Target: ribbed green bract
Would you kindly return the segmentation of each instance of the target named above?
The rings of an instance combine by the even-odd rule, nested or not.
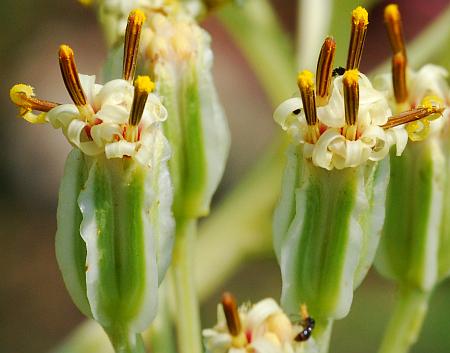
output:
[[[386,209],[387,215],[382,239],[376,261],[376,266],[379,272],[402,286],[412,287],[426,292],[430,291],[440,280],[447,276],[450,269],[449,219],[450,207],[448,203],[450,193],[447,177],[449,170],[449,162],[445,157],[441,139],[431,137],[422,142],[410,143],[405,150],[402,158],[391,158],[391,179],[387,194]]]
[[[152,69],[158,86],[158,92],[164,99],[163,103],[168,112],[168,118],[164,125],[165,134],[172,148],[172,156],[169,162],[170,170],[175,192],[174,199],[174,212],[177,218],[195,219],[208,214],[211,200],[223,175],[230,144],[230,136],[225,115],[217,95],[211,72],[212,68],[213,56],[210,46],[210,39],[208,34],[194,23],[190,21],[196,48],[195,52],[187,61],[180,63],[174,59],[159,60]]]
[[[172,196],[172,189],[165,160],[159,160],[166,153],[162,151],[155,151],[154,159],[151,167],[144,166],[129,158],[121,158],[107,159],[103,156],[93,158],[83,155],[78,149],[74,149],[68,157],[60,190],[57,220],[56,249],[57,259],[67,288],[75,303],[82,312],[96,320],[107,332],[117,352],[137,352],[140,342],[136,334],[147,328],[156,315],[158,287],[168,267],[171,256],[174,226],[171,212]]]
[[[306,304],[310,313],[316,320],[327,321],[345,317],[349,312],[354,290],[364,278],[373,261],[385,215],[384,203],[389,176],[389,160],[385,159],[379,162],[370,162],[358,167],[330,171],[316,166],[302,157],[302,147],[290,146],[287,153],[287,162],[280,201],[275,212],[274,225],[274,248],[280,265],[282,277],[282,304],[289,313],[298,313],[300,304]]]

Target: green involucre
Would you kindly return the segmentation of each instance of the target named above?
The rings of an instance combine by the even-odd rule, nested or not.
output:
[[[388,190],[386,206],[386,219],[384,231],[376,261],[378,272],[404,286],[410,286],[429,292],[434,286],[438,279],[440,239],[445,239],[448,235],[441,218],[443,214],[445,198],[444,196],[446,176],[445,161],[440,143],[437,139],[430,138],[425,141],[413,143],[407,146],[401,158],[391,158],[391,180]],[[448,254],[442,258],[448,258]]]
[[[354,288],[360,283],[373,259],[384,217],[383,205],[389,176],[388,159],[377,163],[369,162],[360,167],[329,171],[315,166],[309,161],[303,159],[301,147],[291,146],[288,151],[288,161],[284,178],[282,195],[275,214],[274,225],[274,245],[281,269],[283,282],[282,303],[288,312],[298,313],[300,304],[305,303],[312,316],[322,321],[341,318],[347,315],[350,308]]]

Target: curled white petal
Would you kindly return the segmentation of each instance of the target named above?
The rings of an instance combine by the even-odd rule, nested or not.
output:
[[[96,117],[106,123],[110,123],[108,122],[119,124],[124,124],[128,122],[129,116],[129,111],[124,106],[120,105],[104,104],[101,108],[96,114]]]
[[[79,120],[72,120],[69,125],[67,129],[67,137],[69,141],[77,147],[84,153],[90,156],[94,156],[102,153],[103,149],[95,144],[95,142],[85,138],[85,128],[88,124],[84,122]]]
[[[445,101],[449,100],[449,87],[447,81],[448,73],[446,69],[437,65],[427,64],[418,71],[410,75],[411,77],[409,84],[411,102],[416,105],[420,104],[421,100],[427,95],[432,94],[437,96]]]
[[[398,126],[388,130],[387,133],[388,141],[390,145],[391,146],[395,145],[396,147],[396,154],[397,156],[401,156],[407,144],[408,140],[408,134],[404,127],[405,126]]]
[[[72,120],[77,119],[79,112],[75,105],[71,104],[64,104],[56,107],[52,109],[48,112],[47,117],[52,126],[57,129],[61,128],[65,134],[67,129],[67,128]]]
[[[121,158],[125,156],[132,157],[135,155],[136,149],[136,143],[133,143],[123,140],[111,143],[105,145],[105,152],[106,158],[110,159],[111,158]]]

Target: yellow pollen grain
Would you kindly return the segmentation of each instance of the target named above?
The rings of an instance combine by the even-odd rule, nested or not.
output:
[[[353,69],[351,70],[347,70],[344,74],[343,79],[346,84],[350,86],[350,85],[357,84],[359,79],[359,72],[357,69]]]
[[[136,25],[141,26],[145,22],[146,18],[146,17],[143,11],[138,9],[134,9],[136,10],[132,10],[129,15],[129,20],[132,20]]]
[[[399,21],[400,19],[400,13],[398,7],[398,5],[394,4],[390,4],[386,6],[384,12],[384,16],[385,20],[390,19],[393,21]]]
[[[354,24],[356,25],[361,24],[365,26],[367,26],[369,22],[368,19],[368,13],[366,9],[360,6],[359,6],[353,10],[352,13],[352,19]]]
[[[21,106],[25,105],[25,103],[23,99],[23,95],[24,95],[28,98],[29,97],[33,97],[34,95],[34,91],[33,87],[30,86],[25,84],[15,84],[10,90],[10,98],[13,103],[19,106]]]
[[[155,86],[154,82],[151,80],[149,76],[138,76],[134,83],[135,87],[141,92],[145,92],[148,94],[152,92],[154,90]]]
[[[313,88],[314,86],[314,77],[312,72],[307,70],[304,70],[300,72],[297,77],[297,83],[300,89],[301,88]]]
[[[79,3],[84,6],[91,6],[93,2],[93,0],[78,0]]]
[[[74,55],[73,51],[68,45],[64,44],[61,44],[59,48],[59,57],[62,58],[68,58],[73,56]]]

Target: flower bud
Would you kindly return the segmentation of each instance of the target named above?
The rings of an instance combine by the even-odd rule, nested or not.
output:
[[[174,211],[176,218],[197,218],[208,214],[212,196],[221,179],[229,149],[230,137],[225,115],[218,99],[211,72],[213,56],[210,46],[210,37],[195,21],[185,16],[154,14],[149,16],[149,30],[152,34],[145,51],[159,92],[164,98],[164,103],[168,111],[168,119],[165,125],[165,132],[171,145],[173,154],[169,164],[175,191],[174,202]]]
[[[78,75],[73,50],[65,44],[60,47],[59,60],[64,83],[74,104],[57,104],[35,98],[32,89],[25,85],[15,85],[10,92],[12,101],[20,108],[19,112],[27,120],[33,123],[49,123],[56,128],[60,128],[74,148],[67,158],[60,189],[57,215],[56,256],[66,286],[75,304],[86,315],[93,318],[104,328],[117,352],[134,353],[142,350],[142,343],[139,334],[148,327],[156,315],[158,299],[158,286],[164,277],[171,259],[174,228],[174,222],[171,209],[173,192],[167,162],[170,156],[170,149],[161,124],[167,118],[167,111],[153,92],[154,84],[148,76],[140,76],[133,82],[136,63],[136,51],[130,49],[139,39],[137,32],[129,31],[132,40],[125,45],[124,66],[124,79],[115,79],[102,86],[95,83],[95,76]],[[130,15],[129,26],[133,25],[134,17],[140,21],[143,17],[137,11]],[[33,111],[41,111],[37,117]]]

